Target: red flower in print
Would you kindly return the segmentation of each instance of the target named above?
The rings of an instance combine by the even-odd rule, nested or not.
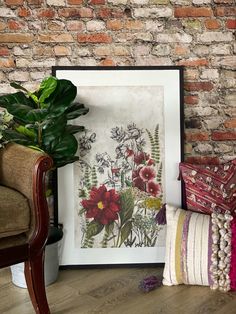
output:
[[[142,180],[146,182],[149,181],[153,180],[155,178],[156,174],[154,169],[152,168],[154,167],[147,166],[145,167],[143,167],[139,172],[139,174]]]
[[[121,209],[120,204],[120,197],[118,193],[116,193],[115,189],[107,190],[106,186],[102,184],[99,188],[93,187],[90,192],[90,199],[82,200],[81,204],[86,210],[86,218],[94,218],[94,220],[104,225],[111,223],[113,221],[118,219],[118,213]]]
[[[134,157],[134,163],[138,165],[141,164],[145,163],[149,158],[149,155],[144,152],[140,152],[142,153],[135,154]]]
[[[160,184],[157,183],[153,181],[149,181],[147,184],[147,192],[151,194],[151,195],[156,197],[156,196],[160,195],[161,191],[161,187]]]

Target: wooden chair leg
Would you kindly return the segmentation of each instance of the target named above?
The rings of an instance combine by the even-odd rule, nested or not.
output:
[[[39,314],[50,314],[50,310],[48,304],[46,294],[44,278],[44,251],[41,252],[41,253],[32,259],[29,260],[25,262],[25,277],[29,294],[34,308],[36,313]]]

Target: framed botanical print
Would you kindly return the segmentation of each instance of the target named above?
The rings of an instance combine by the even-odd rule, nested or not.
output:
[[[89,108],[89,114],[79,117],[75,124],[85,125],[85,131],[78,135],[79,151],[78,149],[79,161],[61,168],[58,173],[58,209],[59,221],[63,224],[64,232],[62,251],[61,265],[98,265],[164,263],[165,247],[165,227],[157,224],[155,218],[162,205],[167,202],[177,206],[181,206],[181,183],[177,180],[178,174],[178,165],[182,158],[183,78],[183,67],[53,67],[53,74],[58,78],[71,80],[73,84],[77,86],[77,101]]]

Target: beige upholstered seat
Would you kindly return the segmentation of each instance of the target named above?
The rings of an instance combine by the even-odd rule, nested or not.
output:
[[[30,210],[29,206],[28,201],[23,195],[15,190],[8,188],[9,187],[0,186],[0,238],[3,238],[20,234],[24,233],[29,231],[30,225]]]

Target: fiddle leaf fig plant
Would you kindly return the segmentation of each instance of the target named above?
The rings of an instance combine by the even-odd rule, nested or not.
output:
[[[33,92],[29,91],[22,86],[16,83],[10,83],[11,86],[18,90],[14,93],[0,96],[0,107],[6,108],[9,113],[13,116],[14,123],[11,129],[7,129],[3,131],[3,136],[6,141],[11,142],[15,142],[36,149],[41,150],[47,153],[53,158],[55,167],[60,167],[78,160],[76,154],[78,147],[78,143],[75,134],[84,130],[84,126],[79,125],[69,124],[68,121],[85,114],[90,110],[82,104],[74,101],[77,94],[77,88],[71,81],[50,76],[42,81],[38,89]]]

